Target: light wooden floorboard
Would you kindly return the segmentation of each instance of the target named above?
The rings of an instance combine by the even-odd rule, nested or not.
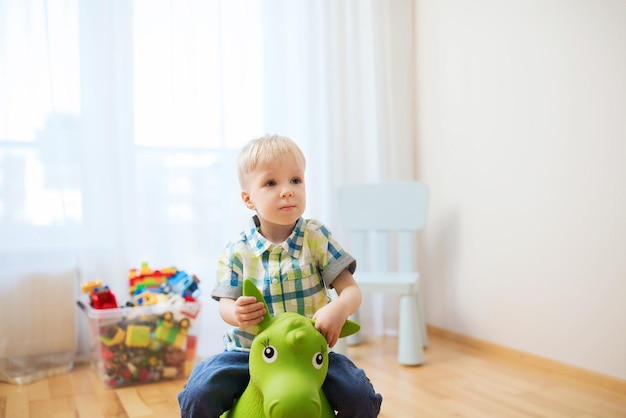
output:
[[[559,418],[626,418],[626,385],[601,385],[593,380],[539,367],[485,350],[478,349],[437,335],[431,335],[429,348],[425,351],[426,363],[418,367],[403,367],[396,363],[397,339],[390,338],[349,348],[349,355],[356,364],[365,369],[374,386],[384,397],[381,414],[382,418],[413,417],[521,418],[532,417]],[[184,386],[184,380],[175,380],[117,389],[105,388],[91,369],[82,364],[68,374],[56,376],[22,386],[0,383],[0,418],[110,418],[163,418],[180,416],[175,394]]]

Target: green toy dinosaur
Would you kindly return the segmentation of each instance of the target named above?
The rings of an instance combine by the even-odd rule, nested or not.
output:
[[[273,318],[267,312],[259,326],[259,331],[252,343],[249,361],[250,381],[246,389],[230,411],[225,413],[222,417],[235,418],[283,418],[287,417],[308,418],[318,418],[335,417],[334,412],[321,388],[326,376],[328,367],[328,346],[326,340],[314,327],[314,321],[296,313],[279,313]],[[246,279],[243,286],[243,295],[254,296],[259,300],[265,302],[261,293],[252,281]],[[360,328],[359,324],[348,320],[343,326],[340,336],[344,337],[356,333]]]

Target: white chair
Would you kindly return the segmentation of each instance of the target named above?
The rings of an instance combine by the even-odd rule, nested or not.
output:
[[[342,185],[338,190],[339,217],[341,225],[350,235],[348,250],[357,260],[357,268],[354,276],[363,293],[400,294],[398,336],[398,362],[403,365],[418,365],[423,363],[424,359],[423,349],[428,343],[423,311],[419,290],[419,273],[416,267],[416,249],[415,240],[416,232],[424,227],[429,198],[429,191],[426,185],[420,182],[386,182],[380,183]],[[358,333],[354,338],[348,339],[348,343],[358,343]],[[358,320],[358,314],[353,319]]]

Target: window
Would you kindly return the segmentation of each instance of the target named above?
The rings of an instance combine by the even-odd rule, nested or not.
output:
[[[246,14],[233,2],[138,0],[120,5],[95,2],[79,13],[77,0],[50,2],[32,0],[4,3],[0,32],[0,91],[0,163],[0,248],[38,246],[47,247],[85,245],[111,247],[122,245],[133,263],[142,257],[163,258],[163,263],[182,255],[216,253],[223,244],[225,217],[244,215],[238,198],[234,160],[236,151],[246,140],[264,133],[261,2],[246,2]]]
[[[80,191],[72,180],[76,175],[75,155],[64,153],[78,140],[77,121],[80,111],[78,35],[76,2],[67,2],[63,8],[51,7],[47,10],[36,2],[24,4],[17,2],[6,2],[0,18],[0,72],[0,146],[0,226],[6,231],[17,226],[31,226],[40,227],[73,224],[81,220]]]

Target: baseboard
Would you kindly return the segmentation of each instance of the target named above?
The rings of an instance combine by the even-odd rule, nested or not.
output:
[[[611,389],[626,393],[626,381],[618,378],[564,363],[556,361],[489,342],[444,329],[429,325],[427,325],[427,330],[429,334],[460,343],[489,355],[495,355],[518,361],[531,366],[552,371],[559,374]]]

